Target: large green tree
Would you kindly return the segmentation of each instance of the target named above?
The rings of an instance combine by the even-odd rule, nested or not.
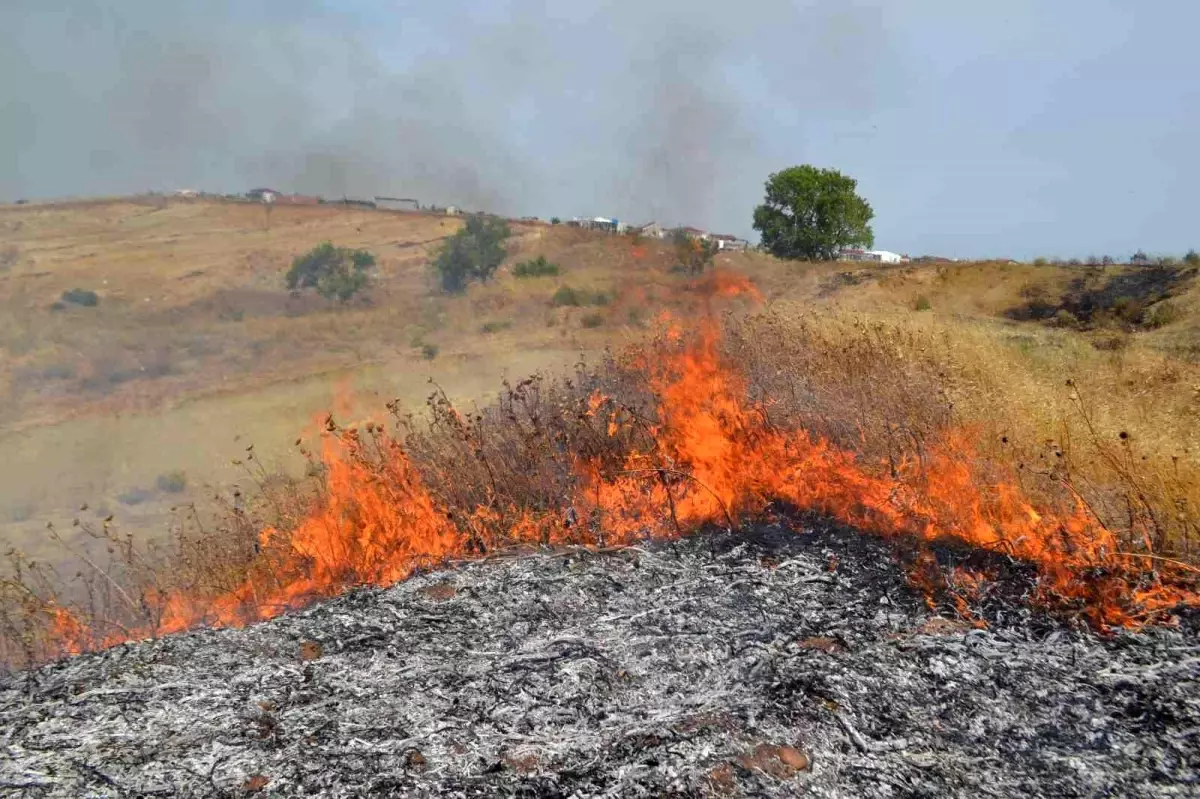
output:
[[[451,293],[459,293],[465,290],[468,283],[473,280],[488,281],[508,255],[503,243],[512,234],[509,226],[503,219],[476,214],[468,217],[464,226],[446,240],[432,264],[444,291]]]
[[[766,195],[764,203],[755,209],[753,227],[761,233],[763,247],[778,257],[792,259],[827,260],[834,258],[839,250],[846,247],[871,247],[875,240],[869,223],[874,214],[869,204],[856,193],[857,181],[832,169],[821,169],[808,164],[788,168],[770,175],[765,185]]]

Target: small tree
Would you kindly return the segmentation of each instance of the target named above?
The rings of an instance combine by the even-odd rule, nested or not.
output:
[[[803,165],[789,168],[768,176],[765,201],[755,209],[753,228],[761,233],[763,247],[778,257],[792,259],[832,260],[841,248],[854,246],[871,247],[875,241],[869,222],[873,217],[873,211],[868,203],[856,193],[857,181],[835,170]]]
[[[1187,253],[1183,257],[1183,263],[1190,266],[1200,265],[1200,255],[1193,249],[1189,249]]]
[[[473,280],[486,281],[491,278],[507,256],[503,243],[512,234],[506,220],[476,214],[468,217],[465,226],[446,240],[432,264],[443,289],[450,293],[459,293],[465,290],[468,283]]]
[[[672,242],[679,265],[684,270],[693,275],[702,273],[707,266],[711,265],[718,250],[717,242],[711,240],[690,235],[680,228],[672,233]]]
[[[333,246],[330,242],[324,242],[303,255],[296,257],[285,277],[286,287],[292,290],[315,288],[321,297],[345,302],[368,285],[369,281],[367,270],[376,264],[375,257],[368,251],[360,249],[355,250]]]

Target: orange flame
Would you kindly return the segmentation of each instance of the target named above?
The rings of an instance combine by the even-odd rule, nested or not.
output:
[[[160,622],[127,637],[175,632],[203,624],[235,627],[362,584],[388,586],[422,568],[500,545],[534,543],[625,544],[648,538],[669,538],[708,522],[730,526],[777,503],[816,512],[869,532],[928,540],[953,540],[1007,554],[1038,567],[1042,600],[1080,604],[1096,626],[1133,625],[1164,616],[1179,605],[1199,605],[1200,597],[1164,570],[1152,574],[1119,555],[1115,537],[1079,506],[1064,515],[1030,505],[1014,482],[996,484],[983,479],[969,431],[954,431],[927,453],[923,463],[901,463],[894,471],[861,459],[803,430],[784,430],[769,424],[762,408],[748,401],[742,376],[722,360],[719,328],[709,320],[690,338],[675,323],[660,340],[662,351],[642,360],[658,404],[654,452],[633,452],[616,474],[589,460],[576,463],[578,489],[569,501],[578,523],[565,527],[558,512],[480,507],[468,518],[454,520],[438,505],[400,443],[382,434],[365,445],[353,431],[326,437],[322,455],[327,468],[325,493],[308,516],[290,530],[265,529],[260,535],[260,555],[241,587],[211,598],[176,594],[146,598],[161,614]],[[82,623],[56,607],[53,632],[63,653],[80,652],[88,643]],[[745,279],[716,271],[697,288],[712,297],[756,293]],[[984,575],[963,571],[950,578],[967,595],[978,590]],[[483,540],[478,530],[492,529],[500,518],[518,519],[499,540]],[[587,405],[589,415],[608,413],[608,398],[595,393]],[[618,435],[628,422],[613,412],[605,422],[608,435]]]

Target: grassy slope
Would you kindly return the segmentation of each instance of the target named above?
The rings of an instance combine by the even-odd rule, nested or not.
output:
[[[325,207],[276,207],[269,228],[261,207],[196,201],[121,200],[0,209],[0,248],[10,254],[0,273],[0,393],[0,441],[8,455],[0,465],[0,539],[35,547],[45,519],[69,520],[73,506],[87,500],[98,515],[114,510],[132,527],[154,526],[170,502],[204,496],[204,484],[226,485],[244,476],[230,462],[250,440],[270,467],[295,465],[287,448],[296,433],[335,401],[336,385],[346,386],[361,400],[342,415],[376,412],[392,397],[417,407],[433,378],[457,399],[482,398],[497,387],[500,377],[556,368],[634,335],[657,311],[681,306],[683,278],[672,273],[668,247],[538,225],[516,225],[510,264],[541,253],[565,267],[562,277],[516,280],[507,273],[459,298],[441,297],[430,283],[426,265],[430,251],[460,222],[416,213],[384,213]],[[752,253],[718,257],[719,264],[751,275],[773,307],[792,320],[816,314],[815,324],[830,337],[858,337],[864,324],[890,324],[889,347],[905,340],[956,369],[961,407],[968,416],[1021,427],[1031,440],[1059,440],[1076,401],[1064,382],[1073,378],[1104,434],[1128,428],[1161,457],[1195,461],[1200,374],[1191,355],[1200,339],[1200,297],[1194,289],[1173,301],[1181,310],[1180,320],[1152,332],[1074,331],[1006,320],[1003,314],[1033,292],[1057,297],[1078,273],[1068,268],[983,264],[873,268],[783,263]],[[290,297],[280,286],[291,257],[325,239],[377,253],[380,275],[369,302],[336,309],[311,297]],[[549,299],[560,285],[610,292],[615,300],[602,308],[555,308]],[[136,506],[120,500],[175,469],[187,472],[190,489],[179,496],[158,492]],[[98,292],[99,307],[49,310],[62,291],[77,287]],[[584,327],[584,316],[599,314],[599,327]],[[439,355],[427,361],[423,344],[436,345]],[[1115,337],[1118,349],[1094,347]],[[931,310],[914,311],[922,297]]]

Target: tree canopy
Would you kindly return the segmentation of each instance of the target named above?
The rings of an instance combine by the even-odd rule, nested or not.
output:
[[[367,270],[376,264],[374,255],[367,250],[335,247],[329,242],[324,242],[303,255],[296,257],[285,277],[286,287],[293,290],[314,287],[322,297],[345,302],[368,284]]]
[[[503,219],[476,214],[468,217],[464,226],[446,240],[432,264],[443,289],[451,293],[461,293],[471,280],[488,281],[508,255],[503,243],[512,234],[509,226]]]
[[[777,257],[793,259],[828,260],[834,258],[839,250],[846,247],[871,247],[875,240],[869,223],[874,214],[869,204],[856,193],[857,181],[832,169],[822,169],[809,165],[791,167],[770,175],[765,185],[766,195],[764,203],[755,209],[753,228],[761,233],[763,246]]]

